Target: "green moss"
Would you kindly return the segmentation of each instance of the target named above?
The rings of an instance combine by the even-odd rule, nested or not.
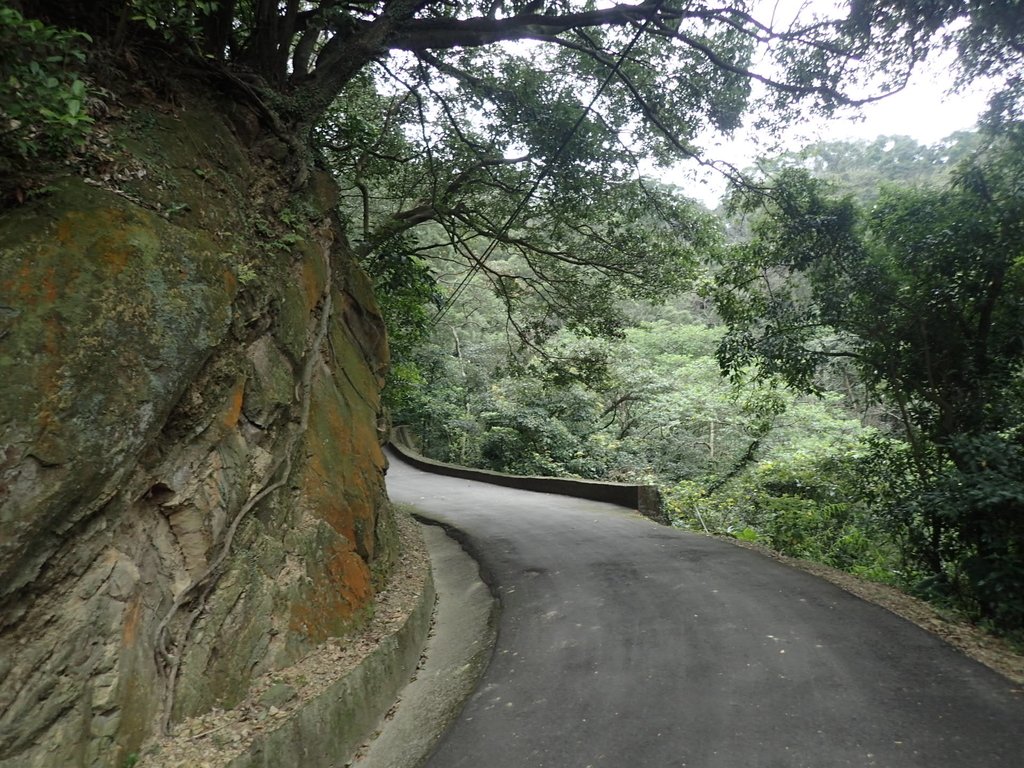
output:
[[[180,394],[227,332],[235,286],[206,237],[179,227],[113,193],[96,189],[75,178],[57,181],[49,198],[3,220],[0,234],[0,305],[14,308],[16,320],[8,326],[0,368],[0,419],[17,451],[37,456],[44,464],[65,466],[62,481],[42,488],[18,487],[9,502],[27,512],[21,534],[31,539],[37,529],[62,528],[82,513],[79,500],[99,493],[104,484],[155,435]]]

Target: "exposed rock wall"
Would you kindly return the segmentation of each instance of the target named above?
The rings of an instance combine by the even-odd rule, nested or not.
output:
[[[383,326],[367,280],[354,263],[332,214],[333,187],[320,177],[301,195],[290,194],[275,172],[285,145],[262,134],[252,114],[189,95],[171,107],[137,106],[102,128],[92,165],[54,180],[43,196],[0,215],[0,767],[123,767],[159,724],[238,701],[253,676],[287,665],[329,636],[343,635],[363,621],[393,557],[394,535],[384,496],[378,396],[387,355]]]

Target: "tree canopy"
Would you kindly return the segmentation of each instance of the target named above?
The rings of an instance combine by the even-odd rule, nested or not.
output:
[[[947,44],[951,22],[969,20],[956,34],[973,72],[993,67],[992,33],[1008,38],[1019,33],[1003,3],[903,0],[896,2],[856,2],[775,22],[770,4],[741,1],[722,5],[699,0],[661,0],[600,4],[587,0],[483,0],[457,3],[446,0],[205,0],[23,0],[15,4],[37,23],[86,32],[97,46],[139,62],[146,58],[207,75],[235,97],[250,100],[291,144],[296,184],[313,161],[330,167],[350,193],[350,230],[364,256],[379,258],[386,251],[453,260],[487,274],[510,306],[527,296],[577,325],[599,329],[609,301],[579,307],[580,296],[666,294],[692,267],[692,252],[711,236],[697,214],[676,195],[642,180],[644,168],[690,158],[735,173],[701,150],[708,131],[733,131],[755,104],[763,127],[782,126],[811,110],[828,111],[874,99],[903,86],[912,68],[936,45]],[[61,107],[81,113],[81,78],[59,84],[55,96]],[[521,256],[522,270],[496,275],[486,265],[498,249]],[[1000,66],[1010,66],[1004,45]]]
[[[725,125],[735,119],[736,93],[728,93],[752,78],[789,95],[811,95],[824,102],[847,101],[855,82],[883,62],[896,83],[940,27],[977,6],[990,13],[979,22],[998,34],[1014,34],[1013,23],[998,3],[909,2],[855,3],[847,13],[821,18],[804,18],[791,26],[776,28],[748,3],[718,4],[664,0],[598,5],[592,2],[499,0],[458,3],[433,0],[340,1],[268,0],[99,0],[95,2],[42,0],[19,3],[57,26],[71,26],[124,43],[135,21],[164,33],[169,40],[261,77],[261,85],[292,96],[291,115],[301,120],[318,117],[362,69],[397,52],[408,52],[421,64],[420,85],[441,72],[480,85],[472,69],[480,50],[501,42],[531,40],[549,44],[576,63],[572,73],[598,79],[612,70],[629,36],[638,38],[613,78],[622,95],[628,94],[652,121],[668,120],[674,128],[683,116],[668,99],[687,98],[705,104],[709,116]],[[752,51],[769,43],[771,67],[753,66]],[[977,45],[978,66],[987,66],[994,46]],[[680,81],[678,93],[654,93],[650,87]],[[725,88],[700,89],[700,79]]]

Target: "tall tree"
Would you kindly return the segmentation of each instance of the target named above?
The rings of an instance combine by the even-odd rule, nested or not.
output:
[[[869,213],[862,212],[850,197],[836,198],[804,171],[785,170],[769,198],[745,195],[743,205],[765,211],[754,227],[754,240],[734,248],[718,276],[717,301],[729,329],[718,354],[725,369],[738,375],[754,365],[761,376],[777,376],[802,389],[815,389],[820,368],[835,357],[850,361],[878,396],[895,403],[906,435],[912,491],[888,500],[899,515],[915,557],[947,585],[965,592],[983,614],[1012,626],[1024,625],[1024,601],[1007,598],[1024,588],[1024,401],[1021,389],[1021,362],[1024,352],[1024,137],[1018,125],[957,169],[952,182],[943,187],[887,189]],[[902,471],[891,461],[887,471]]]

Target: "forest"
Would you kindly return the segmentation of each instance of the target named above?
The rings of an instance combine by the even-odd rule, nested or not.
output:
[[[410,426],[435,458],[503,471],[657,483],[676,525],[753,541],[903,587],[1012,635],[1024,631],[1024,17],[1016,0],[881,0],[807,10],[789,20],[769,19],[762,4],[644,0],[638,3],[528,2],[149,0],[27,1],[0,4],[2,63],[0,147],[4,206],[17,206],[45,192],[44,163],[79,163],[97,153],[97,129],[113,111],[108,81],[137,77],[158,94],[171,61],[181,77],[208,78],[226,98],[255,105],[268,129],[286,144],[278,169],[300,190],[314,168],[330,172],[342,191],[336,212],[386,314],[392,359],[386,396],[392,422]],[[766,159],[755,169],[732,168],[705,146],[753,120],[762,132],[779,135],[803,115],[841,113],[900,89],[918,63],[937,50],[957,51],[956,88],[996,77],[991,106],[978,130],[929,147],[897,135],[861,143],[821,144]],[[719,210],[708,211],[654,172],[686,159],[730,177],[731,191]],[[270,222],[267,237],[287,246],[289,220]],[[255,260],[237,265],[239,281],[257,280],[261,266]]]

